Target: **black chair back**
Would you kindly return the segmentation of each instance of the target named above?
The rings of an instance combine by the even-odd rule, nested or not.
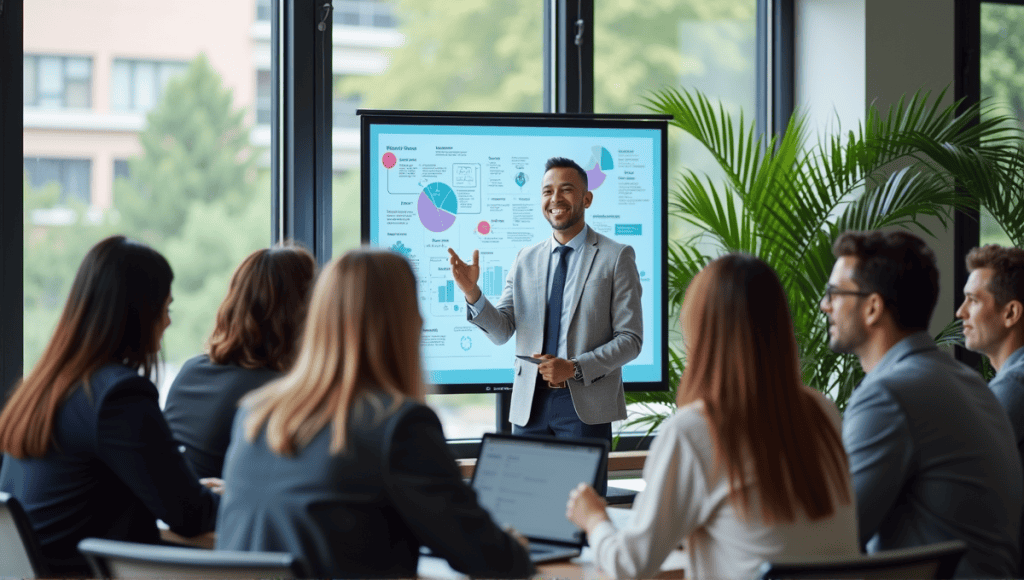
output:
[[[251,552],[208,550],[134,543],[92,538],[86,538],[79,543],[78,549],[85,556],[97,577],[106,578],[179,578],[188,579],[211,578],[300,578],[306,576],[301,561],[291,554],[279,552]]]
[[[33,529],[19,501],[8,493],[0,492],[0,564],[0,577],[36,578],[49,576],[48,570]]]
[[[870,555],[863,555],[848,559],[797,563],[764,563],[760,571],[762,580],[823,578],[838,579],[878,579],[911,578],[942,579],[951,578],[967,547],[960,539],[918,547],[886,551]]]

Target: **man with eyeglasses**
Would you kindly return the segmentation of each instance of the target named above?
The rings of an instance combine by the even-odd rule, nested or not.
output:
[[[998,401],[978,373],[937,348],[927,329],[939,293],[939,276],[933,252],[917,237],[907,232],[844,232],[832,246],[837,259],[819,308],[827,315],[831,350],[856,355],[866,375],[849,399],[843,420],[843,443],[847,452],[856,496],[860,540],[867,553],[926,545],[953,539],[963,540],[969,546],[953,577],[1016,577],[1018,573],[1020,519],[1024,496],[1021,465],[1012,428]]]

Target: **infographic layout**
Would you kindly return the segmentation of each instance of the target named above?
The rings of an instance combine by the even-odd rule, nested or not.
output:
[[[483,331],[467,321],[466,300],[451,276],[448,248],[468,262],[479,249],[481,270],[478,284],[487,300],[498,304],[506,285],[508,273],[520,249],[551,238],[551,227],[542,214],[540,189],[546,160],[556,156],[572,158],[586,170],[594,201],[584,216],[588,226],[635,249],[642,288],[644,343],[640,356],[624,368],[625,381],[656,381],[661,379],[660,343],[665,316],[662,310],[662,204],[661,131],[654,129],[447,126],[375,124],[370,127],[370,242],[404,254],[413,266],[418,280],[420,309],[424,320],[422,352],[430,381],[436,384],[511,384],[515,337],[503,345],[494,345]]]

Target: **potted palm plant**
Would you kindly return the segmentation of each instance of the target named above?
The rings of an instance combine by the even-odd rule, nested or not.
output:
[[[799,346],[804,382],[833,397],[841,411],[862,372],[854,357],[833,353],[828,347],[827,324],[818,306],[833,263],[831,244],[841,231],[910,226],[933,236],[926,222],[949,226],[955,208],[977,207],[978,199],[998,217],[1015,212],[1013,240],[1024,238],[1024,205],[1019,202],[1024,182],[1024,149],[1018,132],[1007,129],[1006,117],[981,113],[981,106],[941,105],[944,94],[917,93],[881,113],[873,105],[858,128],[811,139],[802,114],[793,115],[783,136],[768,138],[756,133],[755,124],[733,116],[698,92],[670,89],[651,94],[645,102],[650,111],[673,116],[670,124],[692,136],[711,156],[724,177],[716,179],[686,168],[679,170],[670,193],[669,217],[689,225],[693,234],[669,243],[669,309],[677,313],[691,278],[712,259],[725,252],[740,251],[759,256],[776,270],[788,295]],[[648,413],[629,423],[653,431],[675,408],[675,389],[685,364],[684,355],[673,347],[670,362],[670,392],[627,394],[630,402],[646,405]],[[960,327],[953,320],[938,338],[941,342],[957,341]],[[1010,190],[1017,192],[1012,202],[996,193]]]

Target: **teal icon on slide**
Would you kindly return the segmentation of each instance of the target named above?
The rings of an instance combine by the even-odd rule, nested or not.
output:
[[[463,336],[460,343],[461,347],[464,351],[469,351],[472,347],[472,340],[470,336]]]
[[[517,185],[521,188],[524,186],[527,181],[527,175],[523,172],[518,172],[515,177],[515,181]]]

